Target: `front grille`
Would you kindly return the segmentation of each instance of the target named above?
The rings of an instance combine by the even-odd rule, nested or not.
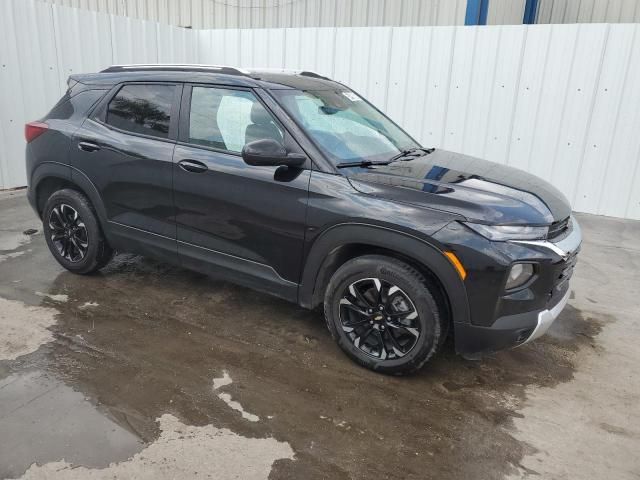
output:
[[[553,239],[563,234],[569,228],[569,224],[570,218],[568,217],[563,220],[555,222],[550,225],[547,238],[549,239]]]
[[[560,298],[566,290],[569,281],[573,274],[577,259],[578,250],[576,250],[564,261],[559,264],[554,274],[555,275],[553,287],[549,294],[549,299]]]

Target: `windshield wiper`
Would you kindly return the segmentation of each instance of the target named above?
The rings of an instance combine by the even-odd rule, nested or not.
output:
[[[404,150],[388,160],[380,161],[374,161],[366,160],[340,163],[335,166],[338,168],[361,167],[366,167],[378,165],[387,165],[393,162],[401,160],[402,161],[407,161],[430,154],[436,149],[432,148],[427,149],[423,148],[412,148]]]
[[[432,153],[436,148],[427,148],[429,149],[421,148],[413,148],[407,149],[402,151],[398,154],[391,158],[390,161],[399,161],[397,160],[407,161],[427,155]]]
[[[363,160],[361,161],[337,163],[336,168],[362,167],[366,167],[378,165],[388,165],[392,160],[381,161],[377,161]]]

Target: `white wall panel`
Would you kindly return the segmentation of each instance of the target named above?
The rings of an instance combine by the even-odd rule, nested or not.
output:
[[[526,0],[490,0],[488,5],[487,24],[492,25],[505,25],[514,24],[512,25],[522,24],[524,15]]]
[[[540,100],[544,80],[549,63],[549,50],[551,43],[551,26],[539,26],[526,29],[526,35],[517,90],[511,135],[508,163],[512,166],[526,170],[532,170],[532,166],[538,164],[532,158],[534,146],[538,145],[539,139],[538,127],[545,128],[544,124],[538,121],[543,104]]]
[[[465,136],[464,127],[467,114],[467,107],[472,96],[471,81],[476,45],[476,38],[480,27],[467,27],[456,31],[453,52],[451,59],[451,76],[449,85],[443,85],[433,82],[432,95],[448,95],[447,113],[445,124],[445,133],[442,143],[433,143],[449,150],[463,151]],[[484,95],[485,91],[480,93]]]
[[[536,23],[640,23],[640,0],[539,0]]]
[[[636,27],[630,24],[626,24],[610,31],[606,47],[603,51],[603,55],[597,89],[594,93],[593,110],[589,117],[590,121],[580,165],[576,173],[577,178],[574,202],[575,208],[582,210],[597,210],[602,191],[599,187],[609,168],[615,166],[609,164],[616,129],[619,128],[620,112],[623,101],[623,94],[628,72]]]
[[[412,58],[423,58],[420,64],[424,66],[424,72],[420,69],[407,75],[412,81],[408,83],[405,102],[407,111],[411,112],[415,109],[413,115],[420,116],[422,123],[416,123],[416,138],[420,138],[425,144],[443,145],[445,140],[451,90],[452,56],[457,36],[455,27],[442,27],[434,29],[415,28],[412,46]],[[424,94],[424,103],[414,104],[413,92],[420,92],[422,87]],[[420,56],[421,44],[420,36],[430,39],[425,44],[425,48]],[[413,125],[412,118],[408,117],[401,122],[404,125]]]
[[[448,25],[464,25],[467,0],[40,0],[53,4],[148,20],[197,29],[212,28],[263,28],[377,26]],[[505,8],[497,12],[496,18],[506,18],[512,10],[507,4],[513,0],[491,0],[505,2]],[[521,16],[516,23],[521,23]]]
[[[570,201],[574,202],[578,175],[587,144],[586,134],[593,116],[593,111],[602,65],[603,54],[608,31],[608,25],[596,24],[579,24],[575,50],[571,64],[572,68],[565,92],[565,106],[561,120],[559,134],[553,159],[550,178],[565,194]]]
[[[51,5],[31,0],[4,0],[0,14],[0,79],[3,85],[0,106],[0,186],[9,187],[24,185],[23,123],[42,116],[64,91],[67,75],[82,71],[95,71],[114,63],[139,62],[189,62],[313,70],[348,84],[386,112],[425,145],[441,147],[515,166],[547,179],[560,188],[579,211],[640,219],[640,25],[598,24],[473,27],[338,27],[192,30],[136,19]],[[417,3],[406,4],[412,15],[438,15],[441,4],[433,4],[428,11]],[[343,2],[320,0],[312,5],[334,8],[337,16]],[[362,0],[361,9],[370,9],[373,0]],[[293,11],[289,15],[309,16],[309,10]]]
[[[491,83],[490,104],[488,109],[487,130],[484,136],[484,144],[481,157],[491,158],[500,163],[508,163],[516,101],[516,97],[522,69],[523,49],[528,31],[518,26],[506,26],[501,28],[496,52],[494,77]]]

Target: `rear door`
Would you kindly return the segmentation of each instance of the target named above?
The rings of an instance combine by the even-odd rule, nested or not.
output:
[[[222,273],[240,283],[296,301],[302,259],[310,168],[291,169],[266,166],[248,166],[239,155],[246,142],[264,138],[271,138],[283,143],[290,152],[303,153],[291,136],[252,90],[204,85],[185,86],[182,103],[179,138],[174,157],[174,195],[179,259],[184,265],[213,275]]]
[[[72,157],[72,165],[89,178],[98,190],[106,211],[110,241],[124,250],[157,256],[168,256],[170,260],[176,261],[176,232],[172,192],[172,160],[177,132],[179,105],[182,85],[169,83],[125,83],[114,88],[92,115],[75,134]]]

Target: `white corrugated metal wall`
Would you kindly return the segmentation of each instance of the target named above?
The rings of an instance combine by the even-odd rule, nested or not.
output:
[[[189,26],[196,29],[213,28],[250,28],[346,26],[394,26],[463,25],[468,0],[41,0],[55,4],[162,22],[178,26]],[[536,23],[640,23],[640,0],[538,0]],[[522,24],[526,0],[489,0],[487,23],[491,25],[512,24]]]
[[[497,25],[522,24],[524,15],[526,0],[490,0],[488,5],[487,24],[492,25]]]
[[[640,23],[640,0],[538,0],[538,9],[535,23]]]
[[[467,0],[44,0],[55,4],[156,21],[195,29],[212,28],[273,28],[339,26],[364,26],[441,25],[464,25]]]
[[[22,126],[24,122],[42,116],[62,93],[68,73],[97,70],[114,62],[194,62],[311,69],[343,81],[364,94],[425,144],[472,154],[525,169],[551,181],[564,191],[578,211],[640,219],[640,38],[639,25],[553,25],[477,27],[385,27],[225,30],[193,31],[137,20],[19,0],[3,0],[0,41],[2,93],[0,100],[0,180],[5,187],[24,185]]]

